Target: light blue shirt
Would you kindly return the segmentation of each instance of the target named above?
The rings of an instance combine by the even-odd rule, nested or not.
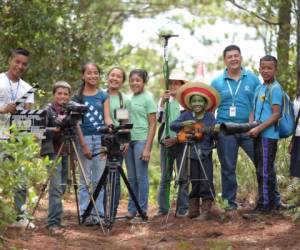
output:
[[[250,113],[252,110],[254,94],[257,87],[261,85],[260,81],[257,76],[250,71],[242,68],[241,76],[238,81],[231,79],[228,75],[227,69],[225,69],[223,74],[216,78],[212,81],[211,86],[215,88],[219,92],[221,99],[220,104],[217,110],[217,123],[229,122],[242,123],[248,122]],[[233,117],[229,116],[230,106],[234,106],[236,110],[236,115]]]
[[[282,102],[282,91],[279,83],[275,80],[272,84],[268,85],[264,84],[262,86],[258,87],[255,93],[254,104],[253,102],[254,110],[254,120],[259,121],[263,122],[270,118],[272,114],[272,105],[279,105],[281,108]],[[277,128],[276,130],[276,125],[274,124],[263,130],[260,135],[262,137],[274,139],[279,139],[279,133]]]

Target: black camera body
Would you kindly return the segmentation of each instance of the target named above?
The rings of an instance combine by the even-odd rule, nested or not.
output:
[[[70,128],[76,126],[76,124],[82,122],[84,114],[88,111],[88,106],[86,105],[80,104],[76,102],[72,101],[71,101],[67,104],[63,105],[63,108],[66,114],[66,117],[61,121],[56,121],[57,125],[62,128]]]
[[[115,161],[120,157],[122,153],[121,148],[121,144],[129,143],[131,140],[131,135],[130,130],[133,126],[133,124],[131,124],[127,123],[127,124],[120,125],[114,128],[104,127],[98,129],[98,132],[102,134],[101,139],[101,144],[102,146],[107,148],[107,156],[110,161]]]
[[[238,133],[245,133],[252,129],[260,124],[260,122],[256,121],[254,121],[250,123],[231,123],[233,122],[222,123],[220,126],[220,131],[225,134],[228,135],[230,135]]]

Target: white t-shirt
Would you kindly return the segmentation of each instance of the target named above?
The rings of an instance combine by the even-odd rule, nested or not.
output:
[[[0,107],[2,107],[8,104],[9,103],[14,102],[21,97],[29,90],[32,88],[29,84],[21,79],[18,79],[20,80],[16,82],[10,81],[6,74],[7,73],[1,73],[0,76]],[[7,132],[10,126],[9,122],[10,118],[10,114],[0,114],[0,139],[8,139]],[[25,101],[25,103],[34,103],[34,95],[32,94],[28,96],[28,97]],[[24,107],[24,104],[19,106]]]
[[[293,104],[294,110],[295,118],[297,118],[298,112],[300,108],[300,99],[295,99]],[[300,136],[300,118],[299,120],[296,128],[296,132],[295,134],[296,136]]]

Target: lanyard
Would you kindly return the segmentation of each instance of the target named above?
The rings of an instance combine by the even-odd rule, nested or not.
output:
[[[17,88],[15,93],[14,93],[11,80],[9,78],[7,74],[6,75],[9,82],[10,87],[11,101],[13,102],[17,99],[18,89],[19,91],[20,80],[18,80],[17,85],[18,83]]]
[[[233,92],[228,80],[226,80],[228,88],[231,94],[232,98],[232,106],[235,106],[235,97],[240,87],[241,83],[241,79],[239,79],[238,84],[238,85],[234,94],[233,96]]]

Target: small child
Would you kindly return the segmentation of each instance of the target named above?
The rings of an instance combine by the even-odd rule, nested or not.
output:
[[[213,133],[216,122],[212,111],[218,106],[220,99],[219,95],[215,89],[203,83],[187,83],[178,90],[177,97],[180,103],[187,111],[181,114],[171,125],[171,129],[177,133],[189,123],[195,122],[198,124],[202,124],[209,132],[203,134],[202,138],[190,140],[196,144],[197,153],[193,147],[191,152],[190,165],[190,173],[192,185],[192,189],[189,195],[189,200],[188,217],[191,218],[199,217],[199,219],[207,219],[214,199],[213,171],[212,156],[212,151],[214,144],[214,135]],[[201,216],[199,211],[200,205],[200,197],[202,199],[201,212]],[[200,158],[203,165],[204,171],[203,170],[199,158]]]
[[[260,125],[250,130],[248,133],[254,140],[254,158],[258,184],[258,198],[256,206],[253,210],[243,216],[245,219],[256,215],[270,213],[273,209],[277,210],[280,208],[276,203],[276,174],[274,162],[276,157],[277,147],[277,142],[279,138],[279,133],[276,125],[280,117],[280,111],[282,104],[282,99],[283,95],[280,84],[278,82],[275,78],[277,71],[277,59],[269,54],[260,59],[259,71],[263,79],[263,84],[256,89],[253,107],[254,111],[250,115],[250,122],[254,120],[260,122]]]

